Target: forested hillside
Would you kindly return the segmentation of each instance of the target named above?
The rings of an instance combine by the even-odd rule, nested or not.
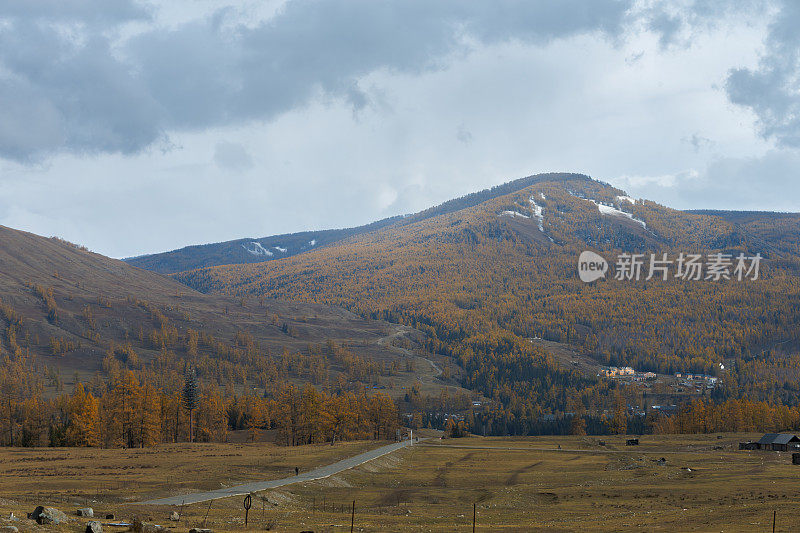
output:
[[[275,297],[342,306],[362,315],[410,325],[428,334],[427,349],[453,357],[464,371],[463,384],[494,398],[502,408],[481,419],[494,433],[535,431],[544,415],[581,412],[603,417],[620,409],[619,388],[612,382],[587,377],[559,363],[528,340],[537,337],[572,344],[604,363],[663,373],[692,372],[718,376],[723,384],[710,393],[716,398],[739,397],[796,405],[800,396],[799,347],[800,293],[796,219],[759,217],[745,222],[713,214],[680,212],[648,201],[630,199],[624,192],[581,175],[548,175],[518,180],[501,189],[486,192],[400,226],[387,227],[281,261],[260,264],[217,267],[178,274],[175,278],[203,292]],[[758,279],[683,279],[617,280],[611,277],[586,285],[577,276],[577,256],[587,248],[612,259],[622,253],[665,254],[673,258],[681,254],[763,255]]]
[[[227,429],[278,429],[288,444],[358,437],[393,437],[398,418],[394,398],[407,409],[413,405],[405,400],[412,388],[418,393],[413,399],[414,408],[421,409],[429,398],[463,401],[466,392],[435,378],[435,365],[418,354],[420,334],[410,329],[362,318],[344,310],[321,305],[201,294],[171,279],[90,252],[67,242],[0,227],[0,444],[35,445],[92,444],[136,446],[189,438],[188,413],[184,396],[187,372],[196,377],[195,437],[204,440],[224,439]]]

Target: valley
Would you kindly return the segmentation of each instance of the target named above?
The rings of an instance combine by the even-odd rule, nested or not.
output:
[[[788,233],[791,215],[686,213],[629,197],[625,192],[579,174],[544,174],[521,179],[404,217],[354,229],[329,240],[309,238],[315,245],[265,262],[189,270],[166,276],[98,255],[65,242],[3,228],[4,245],[0,250],[1,296],[5,311],[4,349],[10,356],[8,399],[21,398],[29,390],[52,400],[81,384],[96,397],[129,378],[162,390],[179,391],[187,368],[193,368],[217,411],[200,417],[215,428],[203,431],[219,440],[226,429],[274,430],[296,424],[275,408],[310,387],[334,398],[341,394],[392,399],[405,425],[443,429],[454,422],[481,434],[650,432],[690,402],[716,403],[738,399],[794,407],[800,392],[800,377],[787,369],[800,363],[796,324],[800,290],[792,273],[800,262]],[[756,282],[604,279],[587,285],[576,278],[575,259],[583,247],[611,256],[625,252],[677,254],[677,250],[765,253],[764,268]],[[189,431],[185,419],[171,426],[166,412],[176,407],[162,407],[160,440]],[[23,410],[8,417],[6,440],[21,438],[25,424]],[[630,367],[651,380],[599,376],[604,367]],[[238,259],[217,246],[193,249],[194,261],[218,258]],[[686,372],[711,377],[714,387],[676,377]],[[737,422],[732,430],[762,428]],[[308,439],[335,438],[312,433]],[[278,251],[289,245],[269,243]],[[163,255],[159,264],[178,256]],[[771,301],[769,310],[757,302]]]
[[[201,294],[171,279],[93,253],[67,242],[0,227],[0,301],[2,308],[0,398],[6,407],[1,418],[0,443],[36,445],[72,442],[72,419],[65,410],[98,409],[90,426],[90,443],[141,445],[188,438],[188,422],[179,404],[187,368],[197,375],[204,401],[198,425],[206,440],[224,439],[226,429],[277,429],[277,411],[269,407],[269,415],[246,398],[256,398],[265,406],[283,394],[298,395],[310,386],[366,401],[376,396],[407,405],[410,398],[419,409],[431,398],[467,402],[473,393],[460,387],[454,376],[443,377],[433,354],[421,351],[421,332],[382,321],[362,318],[338,307],[271,299]],[[65,406],[59,398],[73,396],[78,386],[92,396],[87,406]],[[243,405],[239,414],[229,420],[228,410],[235,401]],[[90,405],[103,396],[96,409]]]
[[[800,527],[800,1],[618,0],[521,1],[295,0],[0,0],[0,533],[280,533],[721,532],[790,532]]]

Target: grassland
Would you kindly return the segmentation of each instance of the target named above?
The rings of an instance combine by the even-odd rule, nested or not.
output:
[[[436,438],[326,479],[257,494],[245,529],[241,497],[185,507],[181,523],[168,522],[169,508],[131,505],[142,498],[220,487],[240,481],[285,477],[296,466],[306,469],[363,451],[374,443],[344,443],[336,446],[278,447],[268,444],[168,445],[142,450],[0,449],[0,511],[24,517],[37,504],[54,505],[69,513],[87,504],[100,513],[112,512],[126,521],[137,515],[180,531],[204,524],[216,531],[270,530],[277,531],[350,531],[350,505],[356,500],[356,531],[471,531],[473,504],[477,504],[477,531],[587,531],[770,531],[773,511],[777,511],[777,531],[791,531],[799,521],[800,466],[792,466],[789,453],[739,451],[736,444],[755,435],[645,436],[638,447],[626,447],[623,437],[604,438],[604,447],[593,437],[472,438],[440,441]],[[39,527],[24,518],[15,524],[22,532]],[[78,521],[51,529],[79,531],[82,524]]]

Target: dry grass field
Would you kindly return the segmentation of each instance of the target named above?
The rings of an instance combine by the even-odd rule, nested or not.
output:
[[[358,453],[375,444],[363,443],[285,448],[266,444],[188,445],[166,446],[143,450],[31,449],[0,449],[0,511],[23,517],[15,524],[22,532],[47,528],[68,531],[83,530],[79,520],[64,526],[37,526],[23,516],[38,504],[50,504],[70,514],[87,504],[100,513],[114,512],[118,519],[128,520],[137,515],[180,532],[203,524],[217,532],[251,530],[336,532],[350,530],[350,504],[356,500],[355,531],[471,531],[473,503],[477,511],[477,531],[771,531],[773,511],[777,511],[777,531],[795,531],[800,520],[800,466],[792,466],[790,453],[739,451],[736,444],[755,435],[644,436],[639,447],[626,447],[624,437],[606,437],[604,447],[596,437],[471,438],[441,441],[433,439],[324,480],[288,486],[255,495],[247,529],[240,497],[187,506],[179,523],[167,520],[171,508],[130,504],[141,498],[220,487],[239,481],[285,477],[297,465],[304,469]]]

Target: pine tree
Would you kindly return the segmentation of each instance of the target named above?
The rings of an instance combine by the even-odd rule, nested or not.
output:
[[[182,402],[184,409],[188,412],[189,418],[189,442],[193,442],[193,412],[199,407],[199,400],[196,373],[194,369],[191,369],[186,372],[184,386],[182,394]]]

